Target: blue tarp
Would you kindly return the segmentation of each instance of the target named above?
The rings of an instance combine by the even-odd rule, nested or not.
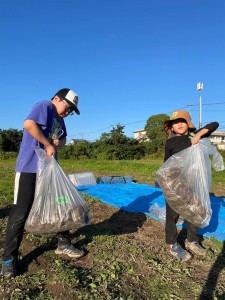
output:
[[[155,204],[158,204],[161,208],[165,207],[165,199],[161,189],[157,188],[144,184],[131,183],[123,184],[118,183],[116,184],[98,184],[91,186],[85,186],[75,187],[82,193],[87,194],[93,197],[98,199],[103,202],[124,210],[131,212],[142,212],[154,219],[158,220],[160,219],[150,213],[149,209]],[[199,229],[199,234],[200,234],[206,237],[214,237],[218,240],[221,241],[225,240],[225,199],[211,196],[212,217],[210,222],[208,226],[204,228]],[[179,223],[178,226],[182,226]]]

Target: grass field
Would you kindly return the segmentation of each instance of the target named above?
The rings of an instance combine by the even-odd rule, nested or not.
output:
[[[201,238],[203,246],[207,249],[207,256],[203,259],[194,256],[190,262],[182,264],[169,255],[164,240],[164,229],[160,223],[147,217],[140,213],[129,213],[102,203],[96,199],[84,196],[90,205],[92,220],[90,225],[71,232],[73,243],[85,250],[86,254],[81,260],[67,260],[54,254],[56,243],[55,235],[41,235],[25,233],[20,250],[19,275],[14,279],[7,280],[0,279],[0,299],[35,299],[40,300],[61,299],[65,300],[78,299],[116,299],[120,300],[159,299],[171,300],[184,299],[207,299],[220,300],[225,299],[225,244],[214,239],[205,239]],[[118,175],[131,175],[135,181],[140,183],[155,184],[155,172],[162,163],[162,160],[149,160],[135,161],[93,161],[89,160],[73,161],[59,161],[62,167],[66,173],[84,172],[94,172],[95,176]],[[0,254],[2,254],[6,226],[9,210],[13,202],[14,166],[15,160],[0,161]],[[225,197],[225,172],[217,173],[213,172],[212,192],[216,195]],[[185,232],[181,231],[179,235],[179,241],[183,244]]]

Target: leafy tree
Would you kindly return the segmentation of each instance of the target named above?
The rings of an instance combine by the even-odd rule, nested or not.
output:
[[[107,145],[115,145],[115,146],[120,144],[124,144],[126,143],[128,139],[125,135],[124,132],[124,127],[126,127],[120,124],[117,124],[115,128],[114,126],[110,132],[111,133],[102,133],[101,138],[100,136],[99,142],[104,144]]]
[[[17,152],[19,149],[22,139],[23,132],[22,130],[12,129],[4,130],[0,129],[0,150],[2,151],[9,152],[9,151],[13,152]]]
[[[149,140],[147,149],[149,149],[146,151],[150,154],[158,152],[160,152],[165,149],[164,148],[165,142],[167,138],[167,136],[164,130],[163,125],[164,121],[169,119],[169,116],[165,114],[157,114],[159,115],[154,115],[149,118],[146,123],[145,128],[146,134]]]
[[[91,158],[95,158],[93,147],[92,143],[87,142],[84,142],[80,143],[72,145],[68,145],[64,147],[58,149],[60,159],[71,159],[78,160],[82,158],[86,158],[90,159]]]
[[[99,139],[94,144],[95,153],[97,157],[113,160],[132,159],[139,159],[145,156],[145,148],[142,144],[141,146],[138,141],[132,138],[127,137],[124,133],[124,125],[119,124],[112,128],[112,130],[108,133],[103,133]]]
[[[112,146],[107,149],[106,154],[106,159],[113,160],[125,160],[140,159],[144,157],[145,155],[145,148],[144,144],[133,145],[131,146],[128,144],[121,144],[123,145]]]

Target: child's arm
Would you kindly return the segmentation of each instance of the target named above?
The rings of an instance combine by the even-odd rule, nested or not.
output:
[[[37,123],[32,120],[27,119],[24,123],[24,129],[37,140],[45,146],[46,150],[46,152],[49,157],[54,155],[56,150],[55,149],[53,145],[48,141],[40,129]]]
[[[192,144],[197,144],[202,137],[207,137],[218,128],[219,124],[218,122],[214,122],[210,123],[205,126],[197,131],[196,132],[195,136],[191,139]]]
[[[167,140],[165,146],[164,163],[172,154],[171,152],[172,152],[169,146],[170,142],[170,140]]]
[[[196,135],[192,137],[191,142],[193,145],[198,143],[202,136],[203,136],[208,133],[209,130],[204,128],[202,129],[195,134]]]

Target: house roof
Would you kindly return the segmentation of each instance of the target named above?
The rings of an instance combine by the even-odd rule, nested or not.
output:
[[[212,133],[211,132],[211,136],[225,136],[225,131],[216,131]]]

